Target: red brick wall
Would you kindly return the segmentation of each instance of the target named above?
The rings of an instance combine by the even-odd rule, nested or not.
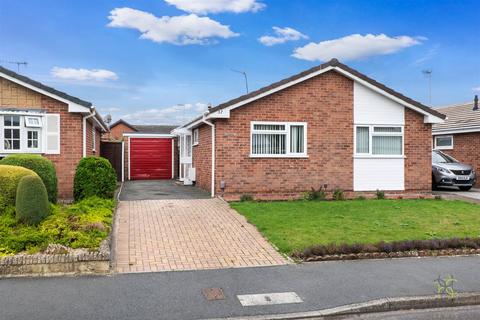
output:
[[[199,144],[193,147],[192,155],[193,159],[193,167],[197,168],[196,173],[196,185],[205,190],[210,191],[211,189],[211,144],[211,127],[205,124],[199,127]]]
[[[432,171],[431,156],[432,145],[431,142],[431,124],[424,124],[424,116],[410,109],[405,108],[405,131],[404,135],[405,159],[405,189],[409,191],[431,191],[431,169]]]
[[[340,188],[344,190],[353,190],[353,81],[335,72],[329,72],[232,111],[229,119],[216,121],[217,170],[216,175],[217,192],[219,192],[220,181],[226,181],[225,195],[249,193],[262,197],[270,197],[275,193],[280,199],[327,184],[329,189]],[[308,158],[250,158],[250,121],[284,121],[307,122],[307,147]]]
[[[462,133],[453,135],[453,150],[440,150],[443,152],[450,155],[461,162],[472,165],[478,173],[480,169],[480,133],[477,132],[473,133]],[[480,186],[479,179],[477,181],[476,187]]]
[[[120,123],[114,126],[115,127],[110,128],[110,132],[104,134],[103,138],[106,140],[122,140],[123,134],[124,133],[128,133],[135,132],[135,130],[134,130],[128,126],[122,123]]]
[[[75,113],[69,113],[67,105],[63,103],[48,97],[42,97],[42,108],[46,109],[48,113],[56,113],[60,114],[60,135],[61,145],[60,154],[56,155],[44,155],[54,162],[56,168],[58,180],[59,198],[64,199],[69,199],[73,198],[73,181],[76,167],[83,154],[83,138],[82,115]]]

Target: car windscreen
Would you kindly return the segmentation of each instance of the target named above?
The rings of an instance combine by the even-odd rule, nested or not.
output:
[[[456,163],[457,161],[451,157],[445,154],[437,152],[432,152],[432,163]]]

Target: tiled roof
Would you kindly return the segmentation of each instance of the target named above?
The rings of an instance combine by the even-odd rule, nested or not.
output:
[[[473,110],[473,102],[471,103],[467,103],[449,106],[435,109],[447,116],[447,118],[444,123],[438,124],[433,124],[433,132],[445,131],[454,130],[459,130],[478,129],[480,132],[480,110]]]

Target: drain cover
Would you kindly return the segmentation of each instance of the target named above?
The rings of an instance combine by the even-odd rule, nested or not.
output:
[[[222,289],[220,288],[205,288],[201,290],[205,298],[210,301],[213,300],[221,300],[225,299],[225,297]]]

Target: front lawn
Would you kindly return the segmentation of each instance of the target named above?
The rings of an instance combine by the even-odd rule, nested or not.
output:
[[[246,217],[250,223],[254,224],[264,236],[278,247],[280,251],[288,254],[316,245],[323,245],[333,243],[365,243],[372,244],[380,241],[417,240],[439,238],[466,237],[480,237],[480,206],[462,201],[428,200],[351,200],[349,201],[295,201],[263,202],[233,202],[231,206]]]
[[[15,254],[20,252],[35,253],[44,249],[50,244],[61,244],[73,248],[83,248],[94,249],[98,248],[100,244],[108,235],[110,231],[112,222],[113,212],[115,204],[114,200],[91,197],[72,205],[51,205],[52,211],[50,215],[38,225],[27,225],[16,221],[15,214],[15,208],[12,206],[8,207],[4,212],[0,212],[0,256]]]

